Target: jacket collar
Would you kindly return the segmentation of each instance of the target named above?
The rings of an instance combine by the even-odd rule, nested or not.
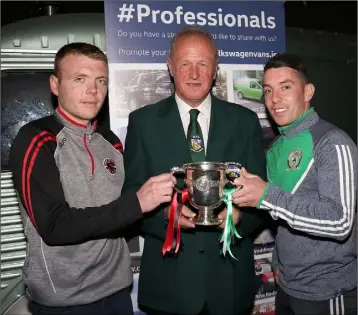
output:
[[[319,119],[319,117],[314,108],[310,108],[310,109],[300,116],[296,121],[289,125],[284,127],[278,127],[278,129],[281,135],[288,137],[294,136],[301,132],[310,128],[311,127],[315,124],[316,124]]]
[[[76,134],[81,135],[90,135],[94,133],[97,127],[97,120],[94,121],[87,125],[81,124],[75,121],[62,111],[60,107],[57,107],[55,112],[55,116],[61,123],[63,125],[70,130]]]
[[[161,106],[158,113],[161,118],[161,124],[158,128],[163,131],[161,138],[163,145],[167,143],[175,143],[175,145],[171,147],[171,153],[173,157],[173,161],[178,164],[192,162],[188,145],[176,100],[174,94],[168,98],[162,101]],[[229,146],[228,142],[232,139],[226,135],[235,135],[237,127],[233,124],[225,124],[228,120],[228,107],[222,101],[211,94],[211,104],[210,123],[206,155],[206,161],[216,161],[223,160],[224,156],[223,156]]]
[[[211,96],[212,95],[208,94],[204,101],[198,106],[194,108],[199,110],[200,114],[204,116],[206,120],[210,121],[211,105]],[[192,108],[193,110],[193,107],[192,107],[179,98],[180,97],[176,94],[175,93],[175,98],[178,108],[181,117],[185,117],[185,116],[189,117],[189,113]]]

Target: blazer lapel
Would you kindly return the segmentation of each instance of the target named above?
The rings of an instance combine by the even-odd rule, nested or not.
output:
[[[167,158],[176,162],[174,164],[183,163],[187,163],[191,162],[191,156],[189,150],[187,141],[182,123],[177,105],[174,96],[171,96],[164,105],[160,113],[161,117],[161,125],[158,127],[161,132],[161,137],[163,140],[163,146],[168,146],[168,155],[169,151],[172,156]]]
[[[161,120],[159,127],[160,132],[160,136],[163,141],[163,146],[168,146],[166,152],[171,155],[169,159],[177,164],[180,163],[187,163],[192,162],[190,152],[179,112],[174,96],[170,96],[167,100],[160,112]],[[230,118],[226,110],[224,104],[220,104],[220,100],[212,96],[212,101],[210,119],[210,123],[206,155],[206,161],[228,162],[223,160],[230,140],[229,137],[232,134],[234,126],[230,125],[228,121]]]
[[[227,147],[227,143],[231,140],[228,138],[231,133],[230,128],[232,127],[227,123],[228,115],[225,115],[225,111],[222,107],[219,100],[212,96],[211,114],[209,131],[207,149],[206,157],[206,161],[223,162],[228,162],[223,160],[225,153],[225,148]]]

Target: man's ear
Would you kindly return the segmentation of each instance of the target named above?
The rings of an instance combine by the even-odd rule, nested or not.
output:
[[[58,96],[58,78],[56,76],[52,75],[51,75],[49,80],[50,84],[50,88],[53,94],[57,96]]]
[[[174,71],[175,73],[172,61],[170,57],[168,57],[167,60],[167,65],[169,72],[172,77],[174,77]]]
[[[215,82],[215,80],[217,77],[219,69],[219,65],[217,63],[216,65],[213,79]]]
[[[315,87],[312,83],[308,83],[308,85],[307,83],[304,89],[304,101],[307,103],[309,103],[311,100],[315,92]]]

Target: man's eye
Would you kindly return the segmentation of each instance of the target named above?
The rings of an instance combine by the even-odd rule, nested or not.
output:
[[[107,80],[105,79],[99,79],[99,83],[103,85],[107,85]]]
[[[76,77],[78,78],[75,78],[75,82],[83,82],[84,78],[80,77]]]

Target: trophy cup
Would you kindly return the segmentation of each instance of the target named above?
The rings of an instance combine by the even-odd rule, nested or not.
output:
[[[218,218],[215,209],[223,203],[226,205],[226,218],[223,231],[220,237],[220,243],[223,243],[221,253],[225,256],[227,252],[235,259],[236,259],[232,253],[230,247],[235,237],[241,238],[234,223],[233,218],[232,193],[237,189],[241,189],[234,184],[234,179],[241,176],[241,164],[233,162],[222,163],[217,162],[196,162],[174,167],[170,170],[173,176],[180,175],[184,175],[185,188],[180,188],[176,183],[174,186],[175,192],[171,203],[168,224],[165,241],[162,248],[163,256],[167,253],[178,253],[181,241],[179,219],[181,215],[182,207],[188,199],[191,205],[198,210],[198,215],[192,220],[196,225],[209,226],[220,225],[223,221]]]
[[[229,182],[233,185],[233,180],[240,175],[240,164],[231,162],[226,163],[214,162],[198,162],[196,163],[189,163],[185,164],[180,167],[176,166],[171,169],[171,174],[175,176],[179,174],[184,175],[185,179],[186,188],[188,192],[189,202],[192,206],[198,210],[198,215],[192,220],[196,225],[211,226],[222,224],[222,220],[218,219],[217,215],[214,210],[223,203],[223,194],[225,185]],[[184,190],[175,185],[173,186],[177,192],[181,192]]]

